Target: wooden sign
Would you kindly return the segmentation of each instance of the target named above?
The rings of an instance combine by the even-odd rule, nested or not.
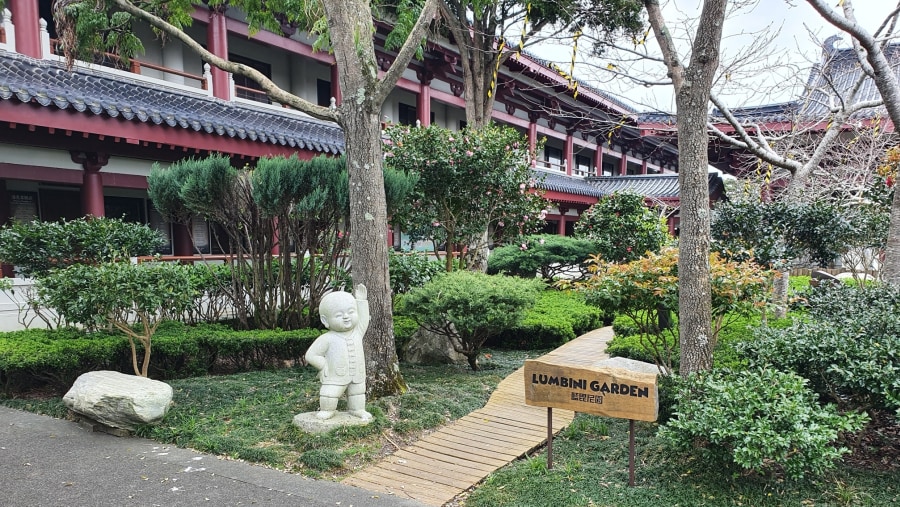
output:
[[[658,416],[658,394],[656,365],[619,358],[613,358],[591,366],[573,366],[527,359],[524,367],[526,405],[557,408],[610,417],[654,422]]]

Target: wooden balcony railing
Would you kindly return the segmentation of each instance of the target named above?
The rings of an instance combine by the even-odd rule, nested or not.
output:
[[[127,69],[124,69],[124,65],[115,65],[115,63],[122,64],[122,60],[117,54],[103,52],[98,54],[100,61],[92,63],[122,70],[127,70],[132,73],[141,75],[144,68],[154,70],[168,74],[192,80],[198,82],[201,89],[208,90],[208,83],[206,78],[202,75],[194,74],[156,64],[135,59],[129,60]],[[61,56],[63,51],[60,49],[58,39],[50,39],[52,53]]]

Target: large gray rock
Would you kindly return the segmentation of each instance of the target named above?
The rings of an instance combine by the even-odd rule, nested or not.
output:
[[[156,424],[166,415],[172,400],[173,392],[171,386],[159,381],[112,371],[94,371],[83,374],[77,378],[72,387],[64,396],[63,401],[70,410],[111,427],[132,430],[142,424]]]
[[[466,360],[465,356],[456,352],[453,348],[449,338],[420,328],[412,336],[404,348],[404,361],[411,364],[424,365],[459,364],[464,364]]]

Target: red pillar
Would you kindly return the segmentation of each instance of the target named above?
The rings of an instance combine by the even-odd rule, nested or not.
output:
[[[10,0],[9,5],[15,29],[15,37],[16,51],[21,54],[37,59],[42,58],[39,17],[38,2],[34,0]]]
[[[568,209],[560,205],[558,209],[559,210],[560,216],[557,233],[561,236],[566,236],[566,223],[565,214],[567,213]]]
[[[189,229],[190,225],[175,223],[173,226],[173,252],[175,256],[192,256],[194,253],[194,248]]]
[[[226,6],[219,6],[217,7],[210,7],[209,22],[207,32],[207,45],[210,52],[227,60],[229,56],[228,51],[227,32],[225,10]],[[214,66],[211,69],[213,88],[213,95],[217,98],[224,100],[231,100],[231,87],[228,73]]]
[[[642,162],[641,174],[647,175],[646,174],[648,173],[648,164],[646,159],[645,158]]]
[[[626,151],[623,146],[623,149],[621,155],[619,173],[619,174],[623,176],[627,175],[627,156]]]
[[[565,140],[564,153],[566,168],[566,174],[570,176],[572,175],[574,163],[574,139],[573,132],[567,131]]]
[[[598,142],[594,154],[594,158],[595,176],[602,176],[603,174],[602,170],[603,156],[603,146],[602,142]]]
[[[70,153],[72,161],[81,165],[84,171],[81,192],[81,198],[82,212],[84,216],[104,217],[105,213],[102,176],[100,170],[108,163],[109,155],[105,153],[95,152],[76,152],[74,151]]]
[[[339,73],[338,69],[337,64],[333,64],[330,68],[331,90],[332,97],[334,97],[337,105],[341,105],[342,99],[339,78]]]
[[[82,212],[85,216],[102,217],[106,214],[104,205],[102,176],[99,167],[86,167],[84,171],[81,198]]]
[[[528,137],[529,149],[530,153],[534,154],[535,159],[539,158],[536,152],[537,140],[537,125],[538,115],[534,113],[529,113]]]
[[[420,83],[420,89],[417,98],[417,116],[421,126],[426,127],[430,125],[431,111],[431,103],[430,86],[434,76],[432,72],[426,69],[419,69],[416,73]]]

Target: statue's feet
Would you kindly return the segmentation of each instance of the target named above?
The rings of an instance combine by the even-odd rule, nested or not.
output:
[[[324,420],[329,419],[334,415],[334,411],[327,411],[323,410],[316,413],[316,417],[319,419]]]
[[[368,412],[364,410],[351,410],[353,411],[349,411],[350,415],[354,416],[364,421],[368,421],[372,419],[372,415]]]

